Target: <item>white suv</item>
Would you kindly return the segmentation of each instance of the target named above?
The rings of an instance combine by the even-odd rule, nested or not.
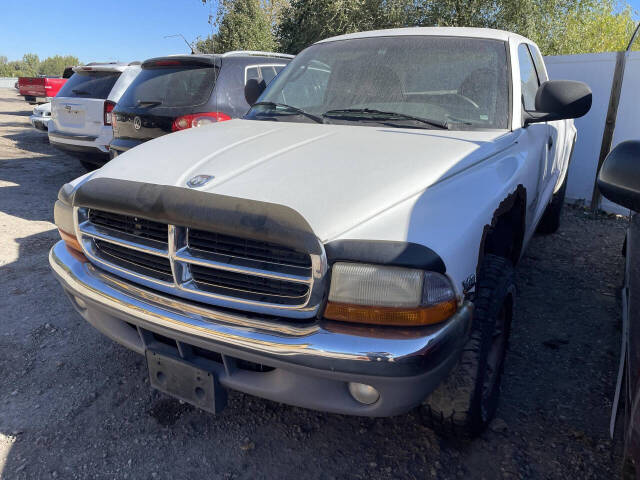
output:
[[[118,63],[92,63],[74,68],[74,74],[66,83],[52,102],[52,118],[49,124],[49,138],[51,145],[80,155],[82,165],[91,170],[108,161],[108,146],[113,137],[111,122],[111,112],[124,92],[140,71],[140,62]]]

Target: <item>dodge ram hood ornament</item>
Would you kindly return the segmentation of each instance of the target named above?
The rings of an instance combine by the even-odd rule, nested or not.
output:
[[[195,188],[200,187],[204,185],[216,177],[209,175],[196,175],[187,181],[187,186],[191,188]]]

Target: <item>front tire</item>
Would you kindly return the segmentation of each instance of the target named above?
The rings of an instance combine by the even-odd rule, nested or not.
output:
[[[494,416],[498,405],[501,379],[513,315],[515,299],[515,276],[513,266],[509,259],[492,255],[485,255],[476,286],[473,321],[470,336],[465,346],[460,360],[447,378],[426,400],[422,408],[423,417],[427,425],[437,432],[445,436],[461,438],[474,437],[482,433]]]

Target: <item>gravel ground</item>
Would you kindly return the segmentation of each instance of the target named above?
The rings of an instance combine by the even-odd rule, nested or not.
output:
[[[51,148],[45,135],[28,126],[30,107],[9,89],[0,92],[0,478],[280,478],[533,478],[611,479],[619,474],[621,442],[608,440],[608,423],[615,381],[620,334],[619,295],[623,266],[620,251],[626,223],[620,219],[590,215],[578,208],[566,208],[561,229],[556,235],[534,237],[518,269],[519,298],[497,417],[486,434],[471,443],[457,444],[442,440],[422,424],[419,411],[387,419],[356,418],[303,410],[232,392],[227,410],[216,417],[154,392],[149,388],[143,359],[102,336],[75,313],[48,269],[47,252],[58,237],[52,222],[52,208],[59,186],[84,172],[74,159]]]

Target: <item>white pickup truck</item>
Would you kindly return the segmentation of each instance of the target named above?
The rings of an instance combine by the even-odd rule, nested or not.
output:
[[[515,299],[514,268],[535,230],[557,230],[576,130],[571,119],[586,114],[591,106],[590,88],[580,82],[550,81],[538,49],[530,40],[508,32],[481,29],[412,28],[351,34],[321,41],[302,51],[262,93],[258,82],[248,82],[245,93],[252,107],[244,118],[163,136],[128,151],[100,169],[61,187],[54,217],[63,239],[50,250],[50,265],[78,312],[102,333],[146,357],[151,386],[215,413],[225,406],[227,388],[297,406],[352,415],[391,416],[420,406],[428,423],[442,432],[468,436],[480,433],[495,413]]]

